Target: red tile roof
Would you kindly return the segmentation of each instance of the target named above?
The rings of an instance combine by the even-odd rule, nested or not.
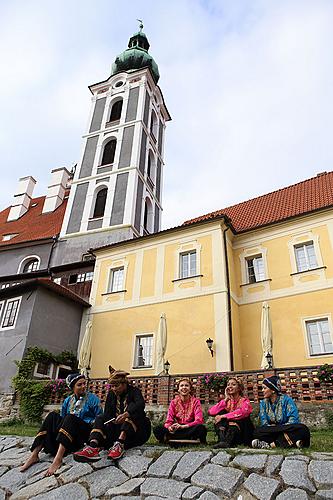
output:
[[[67,199],[53,212],[42,214],[45,196],[31,199],[30,208],[26,213],[18,219],[14,221],[7,222],[10,207],[7,208],[0,212],[0,247],[26,242],[50,238],[60,233],[67,203]],[[9,234],[17,234],[18,235],[9,240],[3,242],[3,236]]]
[[[244,232],[301,215],[333,206],[333,172],[323,172],[315,177],[244,202],[213,212],[207,214],[184,222],[184,226],[197,222],[213,219],[224,215],[229,218],[236,233]]]

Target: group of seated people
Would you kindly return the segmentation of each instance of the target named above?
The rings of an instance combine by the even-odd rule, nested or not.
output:
[[[45,419],[31,447],[31,454],[21,468],[22,472],[38,461],[39,454],[42,449],[55,457],[45,475],[50,477],[61,465],[65,453],[74,453],[74,459],[79,462],[93,462],[101,458],[100,453],[101,449],[109,449],[108,458],[116,460],[122,457],[126,449],[142,445],[149,439],[151,432],[151,423],[145,413],[145,403],[140,390],[128,381],[126,371],[110,369],[110,387],[103,412],[98,397],[87,391],[87,382],[84,375],[78,373],[67,376],[67,383],[73,394],[65,399],[60,413],[52,412]],[[260,426],[255,429],[250,417],[253,410],[249,399],[244,396],[244,388],[240,379],[231,376],[228,380],[224,398],[208,410],[208,414],[214,418],[214,425],[218,440],[212,448],[228,448],[243,444],[254,448],[295,447],[310,447],[310,433],[308,428],[299,422],[298,410],[292,398],[281,393],[280,377],[272,376],[264,379],[263,384],[264,399],[260,403]],[[159,442],[164,443],[188,440],[206,442],[207,430],[205,426],[200,400],[193,395],[193,385],[187,377],[178,382],[178,393],[170,404],[165,424],[152,429]]]

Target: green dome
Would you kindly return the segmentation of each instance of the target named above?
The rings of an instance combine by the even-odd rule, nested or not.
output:
[[[135,70],[140,68],[149,67],[151,70],[156,84],[160,77],[158,67],[152,56],[148,52],[150,45],[146,36],[142,31],[139,31],[130,38],[127,49],[116,57],[115,61],[112,65],[111,76],[123,71]]]

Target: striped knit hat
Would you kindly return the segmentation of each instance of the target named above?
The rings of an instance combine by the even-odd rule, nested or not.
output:
[[[279,377],[274,375],[275,376],[268,377],[263,380],[263,384],[278,394],[282,393],[281,392],[281,383]]]

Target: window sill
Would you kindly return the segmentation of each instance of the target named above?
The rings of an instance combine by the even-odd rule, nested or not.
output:
[[[112,121],[106,122],[105,127],[107,128],[119,125],[120,123],[120,119],[116,120],[114,120]]]
[[[328,267],[326,266],[321,266],[319,267],[313,268],[305,270],[292,273],[289,275],[291,276],[307,273],[323,269],[325,269]]]
[[[309,356],[311,360],[311,358],[322,357],[329,357],[333,355],[333,352],[324,352],[326,353],[310,354]]]
[[[135,370],[147,369],[151,369],[154,367],[151,365],[147,365],[143,366],[133,366],[132,369]]]
[[[106,164],[101,164],[97,166],[97,168],[104,167],[113,166],[114,164],[114,162]]]
[[[176,282],[185,280],[190,279],[202,277],[204,276],[201,274],[197,274],[199,275],[193,275],[186,277],[179,278],[172,280],[172,282]]]
[[[100,217],[92,217],[88,219],[88,221],[92,221],[103,220],[103,216],[98,216]]]
[[[267,282],[272,281],[272,279],[268,278],[267,279],[261,280],[255,282],[240,284],[240,287],[248,286],[253,285],[255,285]]]
[[[128,290],[124,289],[122,290],[107,292],[101,294],[102,296],[114,294],[128,292],[126,291]]]

